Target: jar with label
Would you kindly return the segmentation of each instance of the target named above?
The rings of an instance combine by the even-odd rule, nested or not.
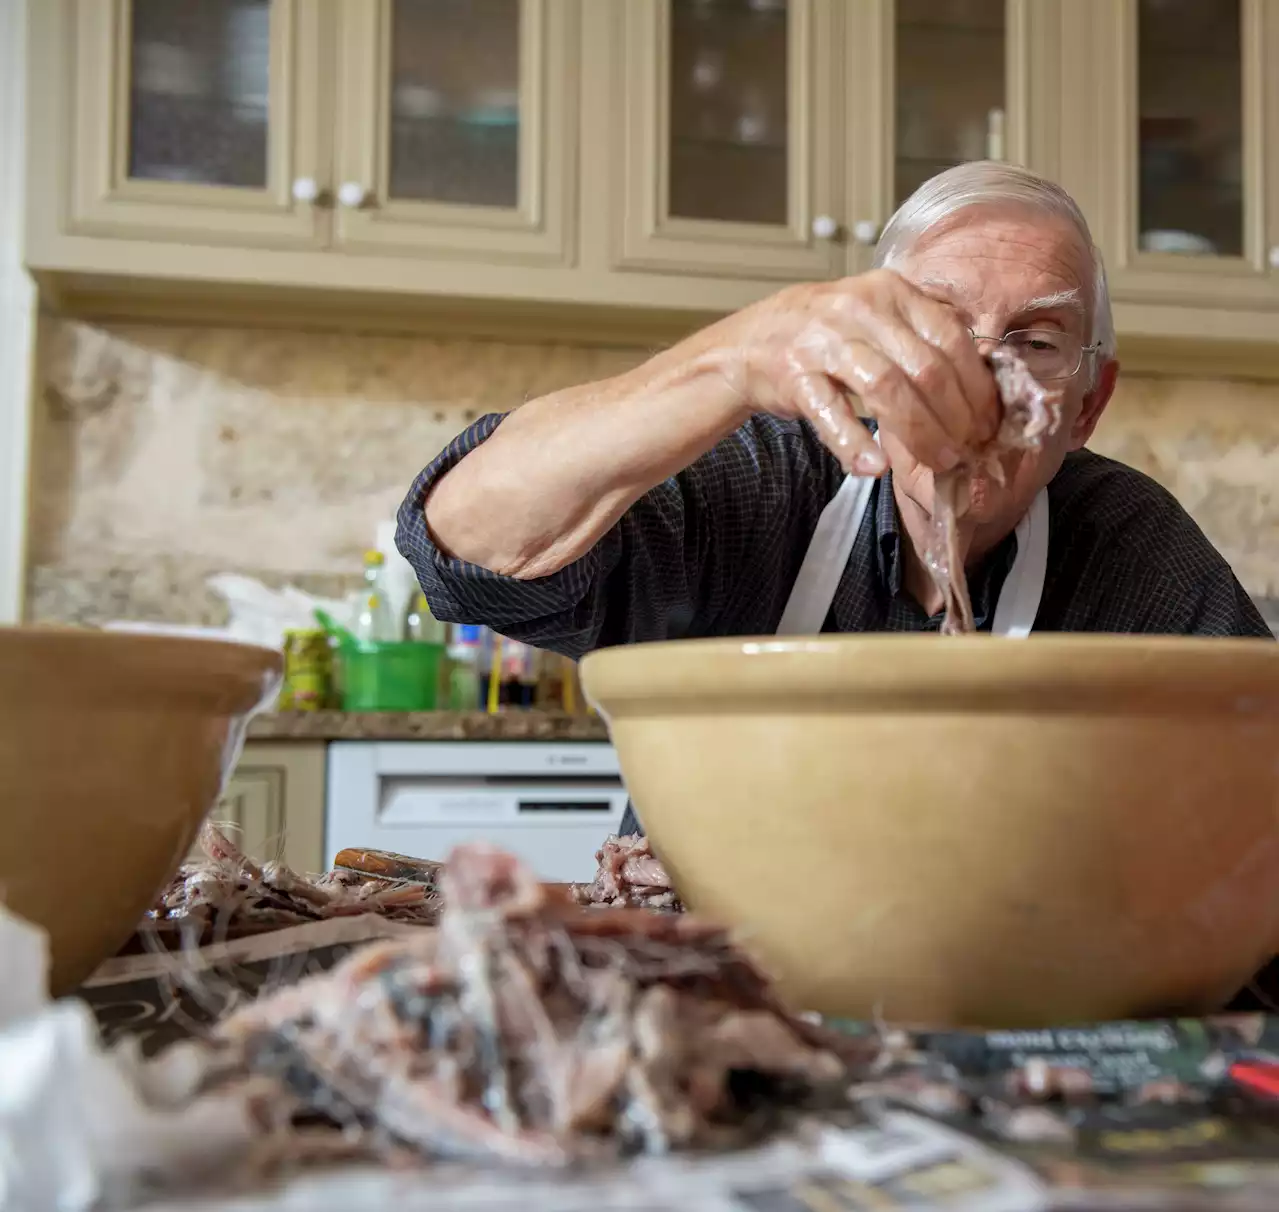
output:
[[[332,652],[327,634],[322,629],[292,629],[285,632],[283,646],[284,667],[282,688],[278,701],[278,709],[284,711],[318,711],[330,707],[333,701],[333,673]]]

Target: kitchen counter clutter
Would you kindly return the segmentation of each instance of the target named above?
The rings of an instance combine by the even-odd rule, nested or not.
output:
[[[330,741],[347,740],[402,741],[608,741],[606,723],[595,715],[520,709],[493,713],[440,711],[426,712],[391,712],[293,711],[263,713],[251,721],[249,740],[296,741]]]
[[[1259,1014],[1085,1024],[1029,1030],[920,1030],[788,1014],[774,1001],[769,982],[723,933],[685,914],[574,907],[500,851],[467,846],[442,870],[393,855],[343,869],[381,884],[386,858],[419,869],[444,895],[439,929],[350,916],[285,928],[184,955],[185,977],[175,992],[172,962],[152,953],[108,961],[82,990],[106,1046],[130,1040],[156,1077],[177,1061],[165,1049],[186,1039],[220,1038],[216,1060],[197,1043],[182,1062],[209,1067],[199,1095],[171,1095],[165,1143],[152,1148],[149,1171],[183,1207],[233,1210],[479,1207],[564,1212],[609,1208],[634,1212],[811,1212],[898,1208],[929,1212],[1047,1212],[1051,1209],[1136,1208],[1182,1212],[1275,1208],[1278,1020]],[[207,1135],[201,1167],[178,1155],[196,1123]],[[272,1134],[235,1117],[240,1099],[272,1122]],[[433,1082],[438,1062],[467,1080]],[[462,1004],[485,1005],[489,1011],[457,1018]],[[110,1165],[89,1153],[100,1177]]]
[[[213,821],[198,859],[162,890],[134,858],[169,867],[183,846],[138,818],[156,777],[134,750],[177,762],[200,734],[207,778],[166,798],[203,811],[212,804],[240,734],[191,706],[197,690],[229,712],[231,675],[247,661],[242,711],[274,698],[275,654],[198,640],[90,632],[28,638],[24,651],[70,643],[69,667],[82,674],[95,648],[116,676],[99,679],[77,715],[64,696],[89,689],[55,660],[14,664],[7,771],[39,770],[10,801],[10,821],[48,822],[50,805],[84,804],[74,828],[28,835],[53,855],[29,900],[0,910],[0,1210],[444,1208],[744,1212],[908,1207],[946,1212],[1038,1212],[1047,1208],[1272,1209],[1276,1190],[1276,1018],[1219,1013],[1216,966],[1276,903],[1259,895],[1251,916],[1232,912],[1251,891],[1234,832],[1256,822],[1246,858],[1274,858],[1274,769],[1260,743],[1275,734],[1275,646],[1258,641],[1183,643],[1126,637],[999,646],[964,641],[810,639],[789,659],[778,641],[729,661],[722,640],[642,662],[604,651],[583,664],[591,699],[610,712],[620,746],[585,741],[250,741],[236,778],[255,770],[264,807],[318,762],[331,806],[329,876],[280,860],[279,836],[297,831],[262,814],[264,856],[249,855]],[[659,887],[652,859],[663,858],[688,913],[577,904],[548,872],[577,834],[595,850],[625,801],[622,760],[657,854],[629,845],[601,855],[601,894]],[[64,927],[110,916],[146,940],[142,954],[120,956],[113,938],[64,987],[79,994],[51,1004],[44,975],[67,951]],[[1180,911],[1214,934],[1195,978],[1136,987],[1131,977],[1183,962],[1193,939],[1159,937]],[[901,762],[866,728],[888,691],[918,746]],[[678,839],[680,806],[719,823],[702,860]],[[909,843],[895,849],[838,827],[875,816],[889,829],[915,818]],[[840,998],[794,978],[798,954],[850,978]],[[1003,757],[1005,778],[984,784],[963,759],[980,747]],[[665,746],[637,744],[645,712],[671,715]],[[831,921],[875,927],[814,955]],[[757,907],[796,924],[786,949],[764,931]],[[941,903],[937,944],[904,928]],[[985,856],[961,844],[985,824],[1004,849]],[[900,995],[909,980],[942,991],[929,1007]],[[947,778],[940,792],[920,783],[920,752]],[[25,843],[0,875],[22,877],[33,864]],[[741,882],[755,899],[748,913],[721,892]],[[661,765],[683,776],[672,788],[639,775]],[[166,924],[191,945],[164,951],[157,927]],[[1134,749],[1165,768],[1127,774]],[[683,684],[704,698],[696,711],[673,701]],[[734,742],[751,707],[762,728]],[[917,786],[876,791],[903,770]],[[140,730],[138,703],[151,703],[155,727]],[[281,749],[279,771],[250,750]],[[1192,738],[1205,770],[1182,765]],[[818,782],[837,812],[817,815]],[[41,930],[14,914],[42,907]],[[1204,813],[1215,793],[1234,813]],[[1174,901],[1147,895],[1170,880]]]

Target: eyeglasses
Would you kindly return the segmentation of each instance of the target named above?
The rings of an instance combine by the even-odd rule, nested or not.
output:
[[[1034,377],[1041,381],[1072,378],[1080,369],[1085,355],[1097,352],[1102,347],[1098,343],[1086,345],[1080,339],[1063,332],[1052,330],[1015,330],[1002,337],[982,336],[969,329],[974,341],[992,341],[1009,347],[1023,360]]]

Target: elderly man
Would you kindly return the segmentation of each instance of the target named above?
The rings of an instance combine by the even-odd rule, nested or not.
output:
[[[400,511],[398,541],[439,619],[486,624],[502,634],[577,658],[595,647],[645,640],[735,634],[937,630],[944,598],[923,559],[932,528],[933,478],[994,436],[1001,408],[983,352],[1001,342],[1016,351],[1061,406],[1062,424],[1041,448],[1004,455],[1005,483],[975,478],[959,535],[977,627],[1016,636],[1039,630],[1269,636],[1268,629],[1228,566],[1170,494],[1136,470],[1084,450],[1113,392],[1118,368],[1104,269],[1081,212],[1065,191],[1021,168],[981,161],[947,170],[918,189],[886,226],[872,271],[850,279],[792,286],[713,325],[619,377],[551,393],[506,416],[485,416],[450,445],[418,478]]]

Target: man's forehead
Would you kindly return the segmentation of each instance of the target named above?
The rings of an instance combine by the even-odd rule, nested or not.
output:
[[[1074,310],[1075,301],[1083,305],[1082,285],[1088,273],[1087,254],[1072,226],[1048,216],[1034,218],[1019,214],[994,214],[975,207],[973,212],[959,212],[937,226],[921,233],[911,246],[903,250],[895,266],[914,283],[954,300],[957,304],[978,305],[1000,299],[1005,305],[1045,308],[1049,299]]]

